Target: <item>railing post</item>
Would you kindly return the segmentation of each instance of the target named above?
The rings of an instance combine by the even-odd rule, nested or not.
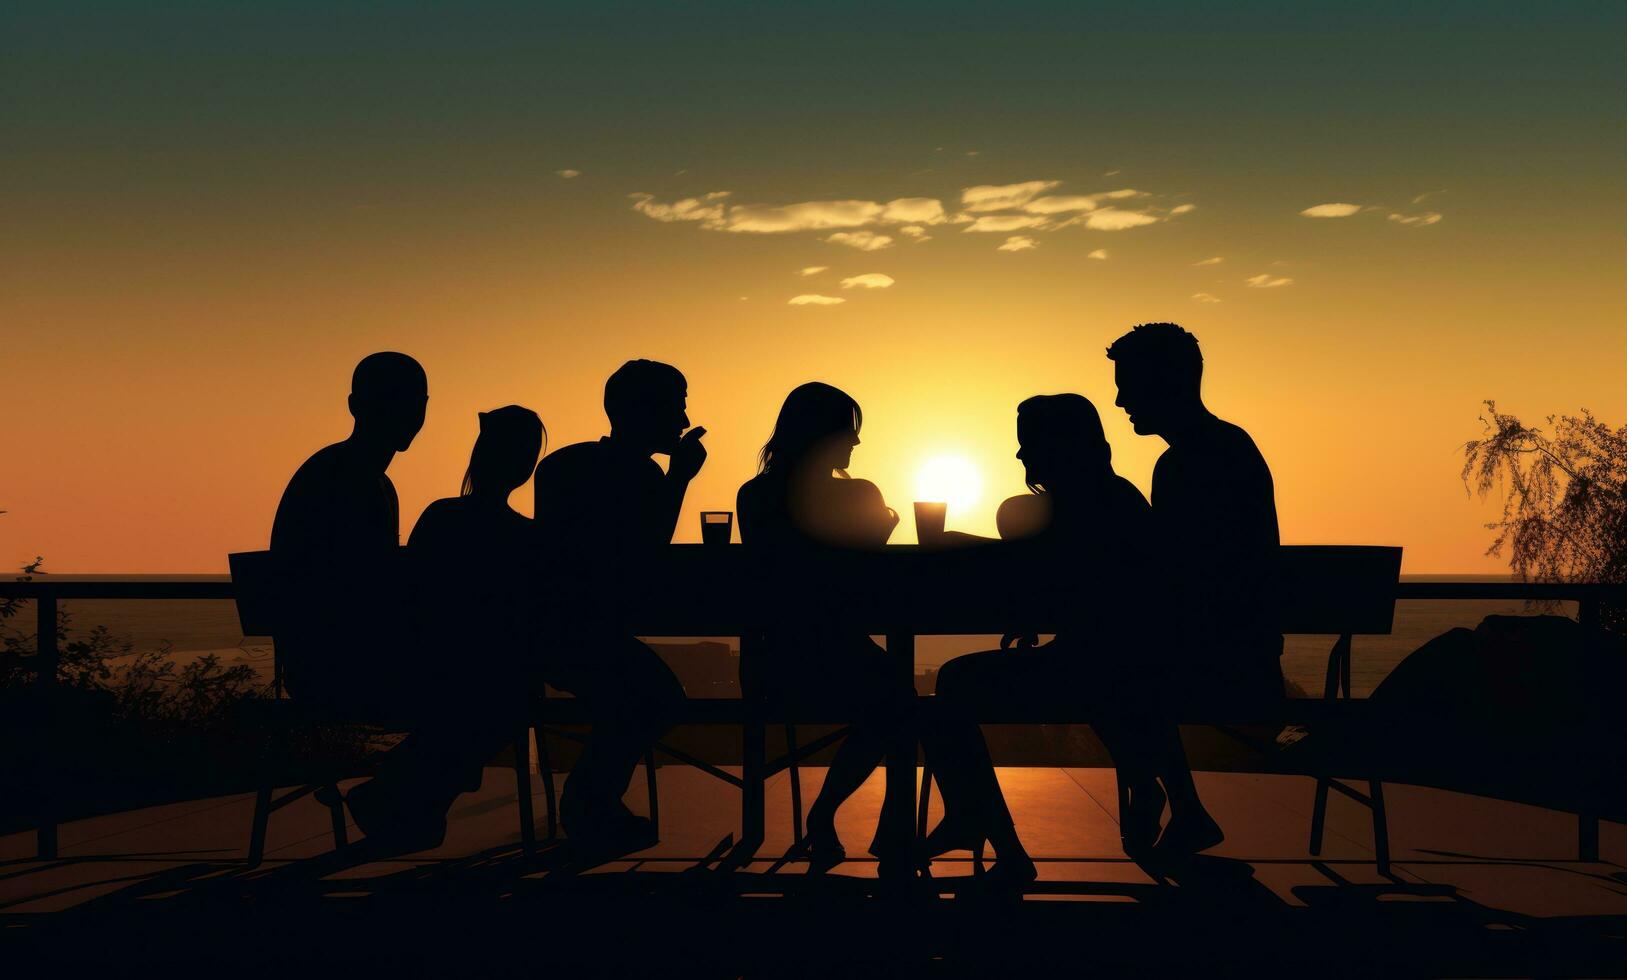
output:
[[[37,830],[37,856],[42,859],[55,859],[58,855],[58,838],[55,814],[55,787],[50,774],[52,756],[57,750],[60,737],[56,692],[59,658],[57,627],[58,610],[56,596],[44,593],[37,600],[36,668],[47,731],[41,733],[37,749],[39,822]]]
[[[1604,764],[1602,746],[1607,735],[1603,732],[1602,705],[1589,705],[1586,729],[1582,799],[1577,815],[1578,861],[1595,862],[1599,860],[1599,812],[1604,780],[1602,771]],[[1578,624],[1589,633],[1599,627],[1598,599],[1585,595],[1578,599]]]

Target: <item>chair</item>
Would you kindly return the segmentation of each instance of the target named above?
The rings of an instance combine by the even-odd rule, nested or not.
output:
[[[276,636],[287,601],[286,584],[270,551],[233,553],[228,556],[240,626],[245,636]],[[311,793],[328,809],[335,850],[344,848],[348,842],[343,799],[336,782],[346,774],[334,772],[312,773],[313,778],[280,796],[275,794],[274,773],[266,766],[257,775],[256,799],[247,861],[250,868],[262,863],[270,814]],[[284,697],[283,667],[273,655],[273,697],[250,707],[265,714],[261,721],[275,738],[300,726],[334,722],[365,724],[365,719],[343,718],[321,709],[308,708]],[[522,847],[528,856],[536,844],[530,784],[530,731],[523,728],[514,741],[514,762]],[[549,830],[554,824],[551,774],[544,768],[544,779],[549,792]]]
[[[1350,709],[1350,660],[1353,635],[1388,635],[1392,629],[1402,550],[1395,547],[1345,546],[1285,546],[1280,549],[1281,572],[1280,613],[1284,634],[1334,634],[1337,638],[1329,653],[1323,699],[1318,708]],[[1372,813],[1375,859],[1379,873],[1389,874],[1390,852],[1382,780],[1370,777],[1366,794],[1331,775],[1324,760],[1311,767],[1316,783],[1308,853],[1321,854],[1329,790],[1337,791],[1369,808]],[[918,833],[925,836],[933,772],[924,767],[917,816]],[[1071,718],[1046,705],[1032,721],[1077,722],[1089,719]],[[1312,711],[1319,718],[1343,721],[1351,715],[1350,710]],[[1256,741],[1231,727],[1220,725],[1221,730],[1254,747]],[[1118,786],[1119,812],[1126,810],[1126,787]],[[974,867],[981,867],[982,850],[974,851]],[[999,721],[1022,721],[1015,715]]]

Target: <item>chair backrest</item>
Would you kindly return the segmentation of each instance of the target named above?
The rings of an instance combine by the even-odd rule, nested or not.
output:
[[[1285,546],[1281,548],[1281,605],[1283,632],[1305,634],[1389,634],[1392,630],[1402,551],[1401,547],[1357,546]]]
[[[245,636],[271,636],[277,632],[280,603],[279,577],[276,564],[269,550],[228,554],[229,565],[241,629]]]

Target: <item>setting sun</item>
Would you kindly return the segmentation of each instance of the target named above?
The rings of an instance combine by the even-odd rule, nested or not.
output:
[[[947,503],[950,517],[958,516],[962,518],[979,500],[982,482],[978,470],[964,456],[945,454],[928,459],[918,470],[915,485],[915,500]]]

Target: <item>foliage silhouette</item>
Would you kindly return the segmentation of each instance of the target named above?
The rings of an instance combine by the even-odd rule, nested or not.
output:
[[[1584,409],[1579,416],[1548,416],[1547,429],[1526,425],[1516,416],[1498,412],[1494,401],[1488,400],[1480,418],[1486,434],[1465,444],[1462,477],[1467,489],[1483,498],[1496,493],[1503,497],[1501,518],[1485,525],[1497,533],[1486,553],[1497,557],[1506,551],[1512,570],[1522,579],[1543,582],[1590,581],[1619,584],[1627,581],[1627,425],[1615,430]],[[1618,603],[1600,605],[1599,625],[1615,633],[1627,633],[1627,609]]]

